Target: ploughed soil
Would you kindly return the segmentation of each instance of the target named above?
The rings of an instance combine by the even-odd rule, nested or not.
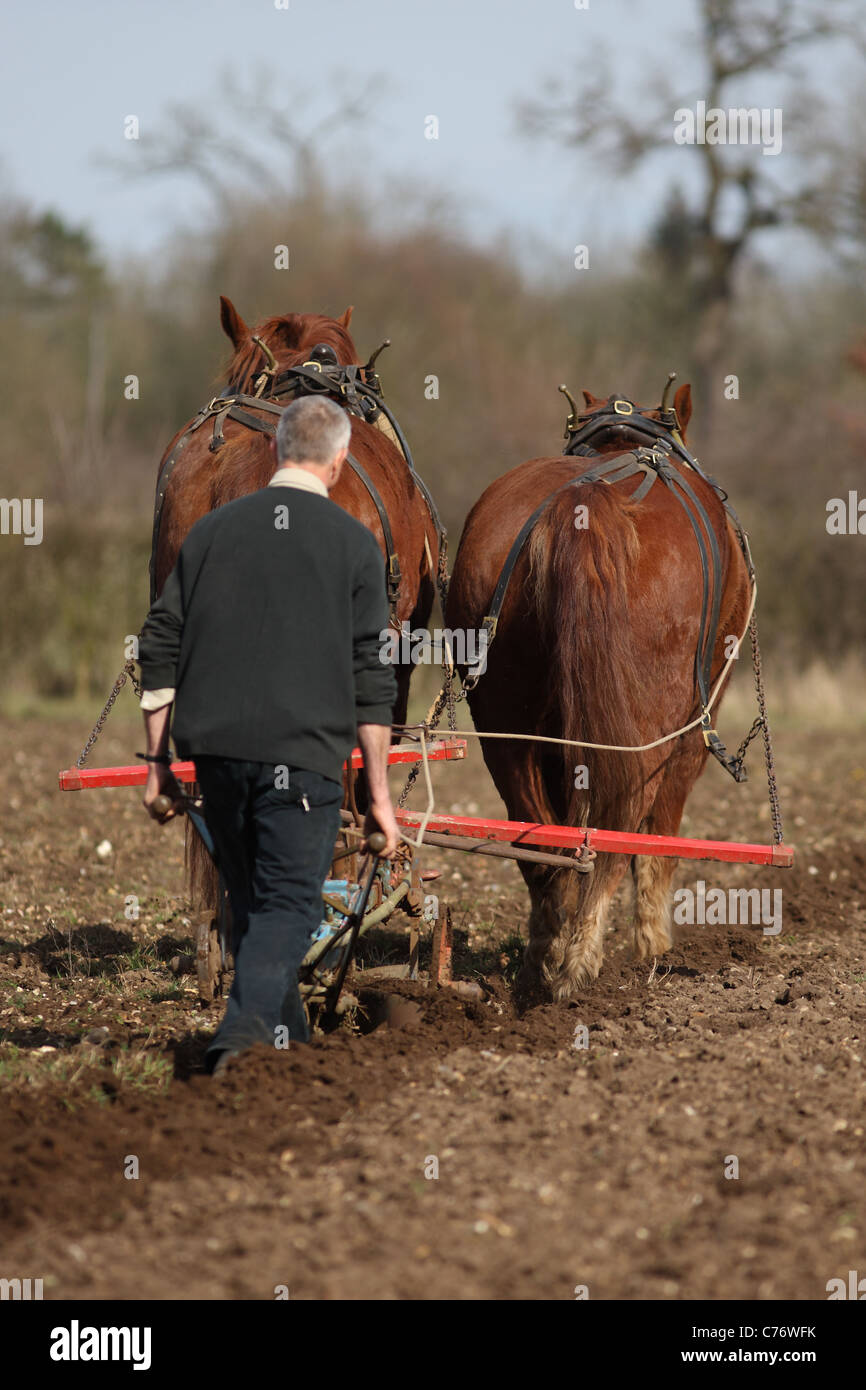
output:
[[[423,863],[443,875],[428,887],[453,907],[456,974],[484,985],[480,1001],[399,979],[368,986],[345,1028],[285,1052],[257,1049],[215,1083],[201,1073],[202,1056],[222,1009],[200,1003],[192,962],[194,917],[184,892],[182,831],[149,823],[133,790],[59,794],[55,772],[71,762],[84,732],[77,720],[0,722],[0,1230],[0,1277],[43,1277],[46,1299],[468,1298],[619,1299],[825,1299],[828,1279],[866,1270],[864,1051],[866,954],[866,758],[862,738],[787,732],[776,739],[787,834],[797,852],[793,871],[683,862],[679,886],[782,888],[782,931],[769,937],[759,924],[680,926],[677,947],[653,969],[630,958],[628,887],[612,910],[603,975],[571,1003],[516,1010],[512,987],[528,903],[514,865],[428,850]],[[770,839],[760,749],[754,746],[751,783],[738,788],[713,764],[691,797],[684,833],[717,838]],[[436,769],[437,808],[500,815],[501,806],[474,743],[466,763]],[[118,710],[97,749],[101,762],[131,762],[137,727]],[[405,917],[364,945],[365,966],[405,960]],[[430,959],[427,927],[420,964]]]

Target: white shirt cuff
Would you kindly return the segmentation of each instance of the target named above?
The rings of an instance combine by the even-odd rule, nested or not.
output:
[[[142,692],[140,704],[143,711],[154,712],[173,702],[175,697],[175,688],[166,687],[160,689]]]

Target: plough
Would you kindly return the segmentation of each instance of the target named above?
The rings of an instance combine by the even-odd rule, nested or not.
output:
[[[430,806],[426,812],[396,810],[398,824],[418,835],[418,843],[479,855],[505,858],[590,873],[596,853],[661,856],[782,867],[793,865],[793,848],[784,844],[752,844],[435,813]],[[358,812],[342,811],[343,823],[333,857],[331,873],[323,888],[323,916],[301,968],[301,989],[308,1007],[333,1014],[356,1002],[354,995],[339,996],[358,940],[400,907],[416,919],[424,915],[424,881],[439,875],[420,872],[409,837],[391,861],[379,859],[371,836],[372,857],[365,872],[359,847],[363,837]],[[225,894],[216,918],[204,921],[199,928],[197,970],[201,995],[208,1001],[221,992],[228,957]],[[76,766],[58,773],[61,791],[144,786],[148,768],[133,765],[91,769]],[[450,986],[461,994],[480,993],[480,986],[451,979],[451,918],[447,908],[434,919],[430,983]],[[428,738],[422,754],[429,762],[462,760],[468,743],[457,734]],[[418,979],[419,933],[414,921],[410,930],[409,964],[356,972],[356,980],[393,975]],[[192,761],[177,761],[171,767],[177,782],[191,790],[187,805],[198,830],[202,833],[201,803],[195,800],[195,767]],[[394,745],[389,751],[389,765],[417,764],[422,755],[416,746]],[[356,770],[364,766],[361,750],[354,749],[345,768]]]

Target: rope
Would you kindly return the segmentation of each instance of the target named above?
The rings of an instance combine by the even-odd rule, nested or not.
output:
[[[413,840],[405,831],[401,829],[401,838],[407,843],[419,850],[422,846],[426,829],[434,808],[434,795],[427,753],[426,730],[422,724],[420,730],[421,752],[421,760],[415,767],[423,766],[425,785],[427,793],[427,804],[421,818],[417,833],[417,839]],[[404,791],[404,799],[409,785],[407,780],[407,787]]]
[[[421,725],[395,725],[406,733],[418,729],[421,743],[421,757],[411,770],[397,804],[402,809],[422,766],[428,798],[415,841],[402,829],[400,838],[417,849],[421,848],[434,805],[432,782],[429,769],[427,737],[437,726],[444,706],[448,705],[450,731],[465,737],[514,739],[566,746],[587,747],[601,751],[632,752],[649,751],[702,725],[719,697],[724,682],[747,634],[751,641],[755,687],[759,713],[735,756],[735,761],[741,766],[747,749],[760,729],[763,738],[774,843],[781,844],[783,840],[781,809],[775,770],[772,742],[767,714],[755,612],[757,585],[753,574],[751,599],[744,628],[736,649],[727,660],[715,682],[703,713],[675,732],[643,745],[611,745],[532,734],[476,731],[456,728],[454,713],[455,699],[453,691],[454,664],[450,648],[443,658],[445,677],[443,686]]]
[[[649,751],[675,739],[703,724],[704,719],[711,711],[721,692],[721,688],[738,653],[740,645],[750,631],[756,599],[757,585],[753,579],[752,594],[745,627],[735,650],[727,660],[715,682],[707,703],[701,714],[681,728],[648,743],[640,745],[614,745],[536,734],[481,731],[464,729],[456,730],[461,737],[494,738],[539,742],[564,746],[586,747],[601,751],[628,752],[640,752]],[[399,725],[394,726],[408,732],[417,728],[430,731],[427,720],[420,725]],[[432,708],[437,708],[444,695],[445,687]]]

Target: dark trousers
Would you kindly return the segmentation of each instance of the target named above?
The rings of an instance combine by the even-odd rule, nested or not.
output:
[[[209,1065],[222,1050],[241,1051],[258,1041],[275,1046],[280,1025],[284,1025],[291,1041],[308,1042],[309,1032],[298,988],[297,972],[322,915],[321,893],[340,823],[342,785],[318,773],[288,768],[288,787],[278,787],[275,765],[196,755],[195,762],[205,815],[232,908],[235,973],[225,1015],[208,1051]]]

